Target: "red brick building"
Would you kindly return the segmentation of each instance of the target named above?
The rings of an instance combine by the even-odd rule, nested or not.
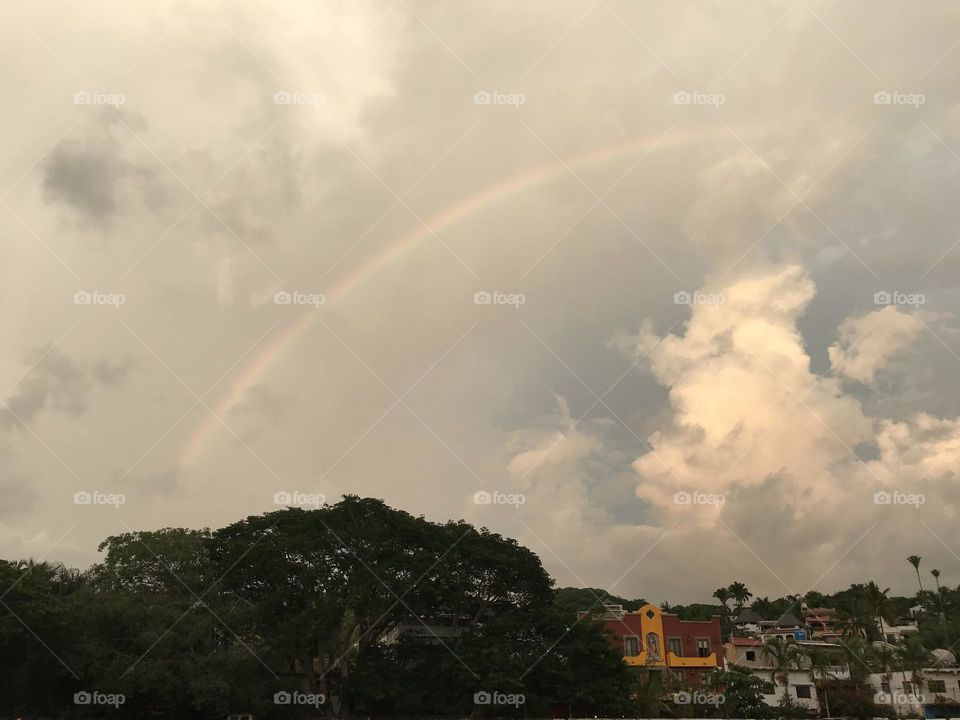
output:
[[[611,639],[629,665],[645,667],[651,671],[664,673],[663,681],[664,687],[673,689],[679,686],[700,687],[702,676],[723,667],[724,658],[719,615],[708,621],[686,621],[673,614],[663,612],[656,606],[648,604],[633,612],[624,612],[621,607],[607,607],[603,620],[604,626],[609,632]]]

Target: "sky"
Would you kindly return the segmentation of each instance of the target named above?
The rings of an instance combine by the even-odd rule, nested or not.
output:
[[[0,5],[5,129],[0,146],[0,394],[0,557],[45,559],[87,568],[107,535],[173,526],[213,528],[291,504],[310,507],[349,494],[371,496],[430,520],[463,519],[517,539],[538,553],[559,585],[602,587],[618,595],[674,602],[709,601],[714,589],[740,579],[759,597],[835,590],[872,579],[900,594],[916,590],[910,554],[959,585],[960,447],[960,204],[960,6],[949,2],[753,2],[334,0],[325,3],[195,0],[143,4],[9,0]]]

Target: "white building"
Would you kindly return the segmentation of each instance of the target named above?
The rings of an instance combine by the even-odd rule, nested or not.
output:
[[[815,682],[809,669],[799,669],[789,670],[786,674],[786,685],[781,676],[774,680],[772,676],[773,667],[770,661],[763,653],[763,642],[755,638],[743,638],[733,637],[725,646],[725,658],[728,666],[735,665],[748,670],[764,682],[764,700],[767,705],[777,706],[787,697],[791,702],[816,713],[820,714],[820,703]],[[827,679],[849,679],[849,668],[845,665],[834,665],[825,669]],[[816,648],[837,650],[837,646],[828,643],[807,641],[798,643],[801,648]]]
[[[912,680],[911,673],[896,672],[868,675],[866,681],[874,690],[876,704],[892,706],[898,715],[908,717],[924,717],[926,708],[949,703],[960,704],[960,668],[930,668],[923,670],[922,679],[915,684]],[[939,717],[943,716],[935,713]]]

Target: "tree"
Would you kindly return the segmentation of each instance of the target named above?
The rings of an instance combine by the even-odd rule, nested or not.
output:
[[[874,615],[879,622],[879,628],[881,639],[885,637],[883,622],[884,616],[887,611],[887,607],[889,588],[880,590],[878,585],[874,581],[870,581],[865,587],[865,598]]]
[[[789,697],[789,670],[800,669],[801,655],[797,641],[792,637],[772,636],[765,641],[762,651],[764,656],[771,664],[771,681],[775,683],[780,679],[785,689],[785,696]]]
[[[921,594],[923,592],[923,588],[921,579],[919,571],[919,567],[921,560],[921,556],[916,555],[912,555],[907,557],[907,561],[914,567],[917,577],[920,590]]]
[[[919,691],[923,678],[923,669],[929,665],[931,660],[931,654],[922,644],[918,638],[910,637],[898,644],[895,651],[905,681],[906,679],[906,670],[911,672],[911,681],[915,686],[915,691]]]
[[[738,581],[730,584],[728,588],[729,595],[735,602],[737,610],[741,610],[749,598],[753,596],[744,583]]]
[[[552,583],[535,554],[513,541],[462,522],[436,524],[389,507],[379,500],[347,496],[340,503],[311,511],[294,508],[253,516],[214,532],[211,543],[220,591],[250,606],[248,634],[270,639],[271,650],[287,661],[307,692],[325,695],[327,713],[349,713],[349,680],[359,658],[389,632],[415,628],[452,654],[464,659],[471,631],[481,631],[496,637],[491,621],[502,628],[523,627],[524,613],[550,605]],[[457,664],[472,682],[485,682],[484,668],[499,674],[501,666],[478,659]],[[427,621],[442,618],[450,625],[446,639],[435,637]],[[464,688],[462,675],[449,679]]]
[[[747,669],[733,665],[727,670],[710,673],[706,678],[705,687],[708,691],[723,694],[724,702],[717,707],[724,718],[761,718],[772,717],[772,708],[766,704],[763,695],[764,682]]]
[[[719,588],[713,592],[713,597],[720,601],[724,609],[725,614],[728,610],[727,604],[732,596],[728,588]]]

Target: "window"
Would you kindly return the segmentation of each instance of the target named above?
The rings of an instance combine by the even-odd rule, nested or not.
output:
[[[795,685],[796,693],[797,698],[802,699],[811,699],[811,685]]]
[[[889,681],[881,681],[881,691],[884,693],[889,695],[891,692],[891,686]]]
[[[928,690],[932,693],[945,693],[946,691],[945,680],[928,680],[927,682]]]
[[[636,636],[624,636],[624,656],[634,656],[639,655],[639,638]]]
[[[910,682],[903,682],[903,692],[908,695],[913,693],[913,684]]]
[[[668,652],[673,653],[675,656],[680,657],[682,656],[682,644],[680,638],[668,638],[667,642],[667,646]]]
[[[703,638],[698,638],[696,642],[697,644],[697,656],[703,658],[710,656],[710,643],[709,639]]]
[[[676,689],[685,687],[686,683],[683,671],[674,669],[675,670],[671,670],[672,688]]]
[[[756,659],[756,652],[752,650],[748,650],[745,654],[746,660],[751,661],[755,661]]]
[[[762,686],[762,694],[767,695],[775,695],[775,688],[772,682],[764,682]]]

